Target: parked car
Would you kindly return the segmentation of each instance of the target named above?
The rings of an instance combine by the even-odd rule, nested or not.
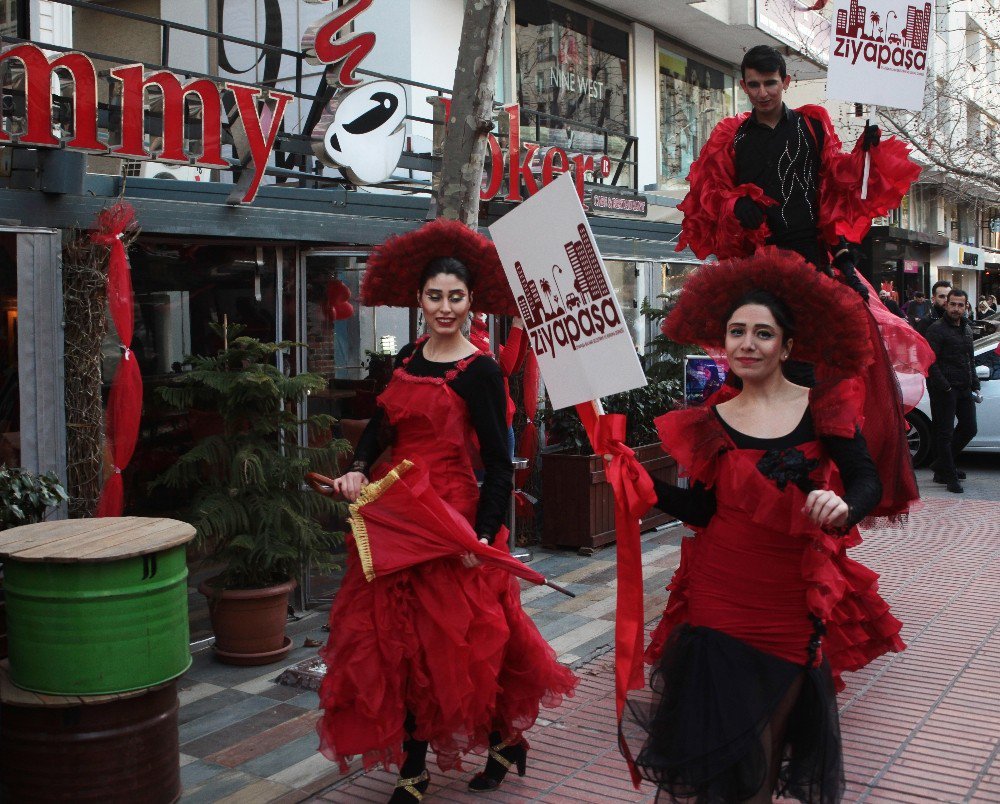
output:
[[[1000,355],[997,351],[1000,346],[1000,332],[975,340],[974,348],[976,370],[980,380],[983,400],[977,407],[977,434],[967,447],[965,451],[990,452],[1000,452]],[[918,406],[906,416],[909,425],[908,440],[915,467],[928,464],[933,459],[933,446],[929,397],[926,390]]]

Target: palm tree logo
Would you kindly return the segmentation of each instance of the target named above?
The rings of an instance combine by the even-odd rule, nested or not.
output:
[[[869,18],[873,26],[872,35],[872,39],[876,39],[876,27],[880,20],[880,14],[876,11],[872,11]]]
[[[551,287],[547,279],[542,278],[540,281],[539,285],[542,292],[545,295],[548,302],[549,312],[548,318],[554,316],[554,307],[551,295]]]

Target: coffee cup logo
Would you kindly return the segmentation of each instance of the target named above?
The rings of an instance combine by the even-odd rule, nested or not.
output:
[[[313,134],[313,150],[318,159],[325,164],[340,169],[355,185],[374,184],[388,180],[395,170],[401,156],[405,139],[406,95],[403,85],[390,81],[374,81],[339,93],[330,101]]]

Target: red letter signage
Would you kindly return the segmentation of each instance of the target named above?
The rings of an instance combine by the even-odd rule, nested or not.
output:
[[[66,147],[89,152],[103,153],[108,147],[97,138],[96,74],[90,58],[78,53],[66,53],[50,60],[40,48],[29,44],[13,46],[0,55],[0,63],[12,58],[18,59],[24,64],[27,131],[18,138],[20,143],[46,147],[56,147],[63,143],[52,134],[52,78],[55,70],[66,70],[72,75],[74,83],[74,111],[73,138],[65,142]],[[0,128],[0,142],[11,141],[12,136]]]
[[[198,95],[202,105],[202,124],[203,152],[195,161],[198,166],[227,168],[230,164],[222,157],[220,140],[221,104],[217,85],[206,79],[193,80],[182,86],[175,74],[164,71],[156,72],[145,78],[143,65],[136,64],[110,70],[111,75],[122,83],[122,111],[121,144],[110,152],[114,155],[138,159],[149,159],[152,155],[145,149],[145,89],[156,85],[162,93],[163,150],[155,157],[162,162],[188,164],[191,160],[184,150],[185,100],[189,94]]]

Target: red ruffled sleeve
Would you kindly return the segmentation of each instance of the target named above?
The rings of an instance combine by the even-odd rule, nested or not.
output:
[[[753,184],[736,185],[734,138],[739,127],[750,113],[743,114],[723,119],[715,128],[693,164],[687,178],[691,189],[677,208],[684,214],[676,251],[689,247],[700,260],[713,254],[722,259],[749,255],[765,242],[771,233],[766,223],[753,231],[742,227],[734,214],[734,206],[739,197],[748,196],[762,206],[772,206],[778,202],[766,196],[761,188]]]
[[[653,420],[664,450],[677,461],[681,474],[710,488],[715,485],[718,469],[718,457],[733,446],[710,407],[696,407],[669,412]]]
[[[857,429],[862,429],[864,422],[865,386],[860,378],[853,378],[835,382],[822,382],[810,390],[809,406],[815,431],[818,436],[830,436],[848,438],[853,438]]]
[[[824,138],[821,167],[819,226],[823,238],[830,244],[836,243],[841,235],[853,243],[860,243],[868,232],[873,218],[885,215],[890,210],[898,207],[903,197],[920,174],[921,167],[909,159],[910,148],[894,137],[887,138],[870,151],[871,157],[867,199],[861,200],[861,191],[865,157],[860,138],[851,153],[845,153],[827,112],[822,106],[806,105],[795,110],[822,125]]]

